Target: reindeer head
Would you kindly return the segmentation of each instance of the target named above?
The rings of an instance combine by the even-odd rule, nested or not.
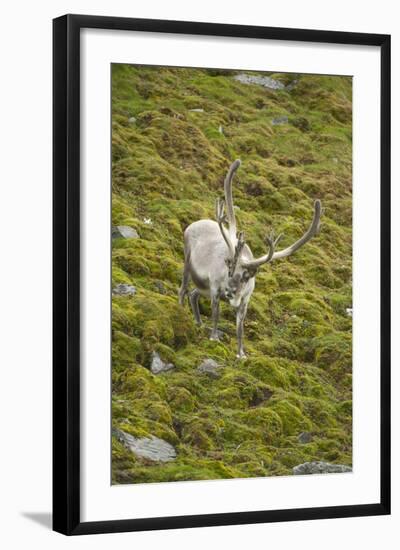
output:
[[[228,273],[224,290],[224,297],[230,302],[232,306],[238,306],[243,288],[254,275],[252,271],[245,268],[242,263],[241,258],[245,244],[244,233],[240,231],[232,240],[228,231],[223,224],[228,221],[224,211],[225,203],[223,199],[217,199],[216,206],[216,218],[222,235],[227,245],[229,253],[225,261]]]
[[[272,232],[266,239],[266,243],[268,247],[268,252],[264,255],[256,259],[249,259],[243,256],[243,250],[246,244],[243,232],[236,233],[236,223],[233,205],[232,192],[232,181],[234,173],[240,165],[240,161],[236,160],[231,166],[225,180],[225,193],[227,212],[225,216],[225,201],[221,199],[217,199],[216,206],[216,217],[222,236],[226,243],[228,250],[228,256],[226,262],[228,270],[228,275],[225,293],[232,305],[236,305],[244,287],[251,278],[255,276],[258,270],[261,266],[274,260],[286,257],[292,254],[319,232],[321,211],[321,203],[317,199],[314,204],[314,214],[312,222],[308,229],[300,239],[290,246],[280,251],[275,250],[282,236],[282,234],[275,238]],[[228,222],[228,229],[223,225]]]

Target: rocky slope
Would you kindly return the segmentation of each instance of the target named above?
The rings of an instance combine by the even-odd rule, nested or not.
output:
[[[300,463],[321,461],[351,466],[352,422],[351,265],[352,220],[351,183],[351,78],[341,77],[145,67],[114,65],[112,75],[112,148],[113,293],[112,400],[113,428],[113,483],[130,483],[282,475],[291,474]],[[203,299],[200,306],[206,325],[196,328],[189,306],[179,307],[177,297],[183,262],[183,229],[197,219],[214,217],[215,198],[222,195],[225,172],[235,157],[243,161],[233,183],[238,224],[256,256],[265,252],[264,236],[272,229],[285,234],[280,246],[285,247],[303,233],[311,219],[313,199],[320,198],[324,207],[321,234],[290,258],[265,266],[258,275],[245,326],[246,361],[236,361],[234,312],[223,303],[221,314],[222,343],[209,341],[210,305]],[[167,449],[168,460],[153,460],[158,448]]]

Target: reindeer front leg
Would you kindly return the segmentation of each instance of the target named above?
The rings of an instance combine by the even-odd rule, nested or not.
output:
[[[219,340],[218,330],[219,310],[219,306],[220,298],[219,294],[213,294],[211,298],[212,320],[212,331],[210,336],[210,340]]]
[[[242,301],[236,312],[236,319],[237,335],[238,349],[237,358],[247,358],[243,348],[243,335],[244,329],[243,331],[244,321],[246,316],[247,310],[247,302]]]

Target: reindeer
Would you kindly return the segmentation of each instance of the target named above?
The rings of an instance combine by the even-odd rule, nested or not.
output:
[[[189,294],[189,300],[197,325],[202,324],[199,308],[199,297],[205,296],[211,299],[212,323],[211,340],[219,340],[218,322],[220,300],[228,301],[236,311],[236,323],[238,350],[237,358],[246,358],[243,346],[243,327],[250,298],[255,286],[255,276],[260,267],[275,260],[290,256],[319,232],[321,209],[321,202],[317,199],[314,204],[314,213],[312,223],[300,239],[290,246],[280,251],[275,250],[283,234],[275,238],[272,234],[266,237],[268,252],[264,255],[255,259],[245,240],[243,232],[237,233],[237,229],[232,194],[232,178],[241,164],[241,160],[236,160],[230,167],[224,182],[224,190],[225,200],[216,199],[216,221],[203,219],[190,224],[184,232],[184,263],[183,278],[179,293],[179,304],[184,305],[185,296]],[[191,279],[196,288],[189,293],[188,288]]]

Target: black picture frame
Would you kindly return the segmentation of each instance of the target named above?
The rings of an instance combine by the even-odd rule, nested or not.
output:
[[[381,515],[390,514],[390,35],[250,26],[79,15],[66,15],[53,20],[53,231],[53,273],[54,279],[53,302],[54,307],[53,322],[53,530],[70,535],[255,523]],[[381,163],[380,182],[381,204],[381,297],[381,362],[380,366],[381,438],[380,458],[381,462],[381,493],[379,502],[358,505],[213,514],[90,522],[81,522],[80,517],[80,87],[80,31],[85,28],[217,36],[370,46],[379,46],[381,51]]]

